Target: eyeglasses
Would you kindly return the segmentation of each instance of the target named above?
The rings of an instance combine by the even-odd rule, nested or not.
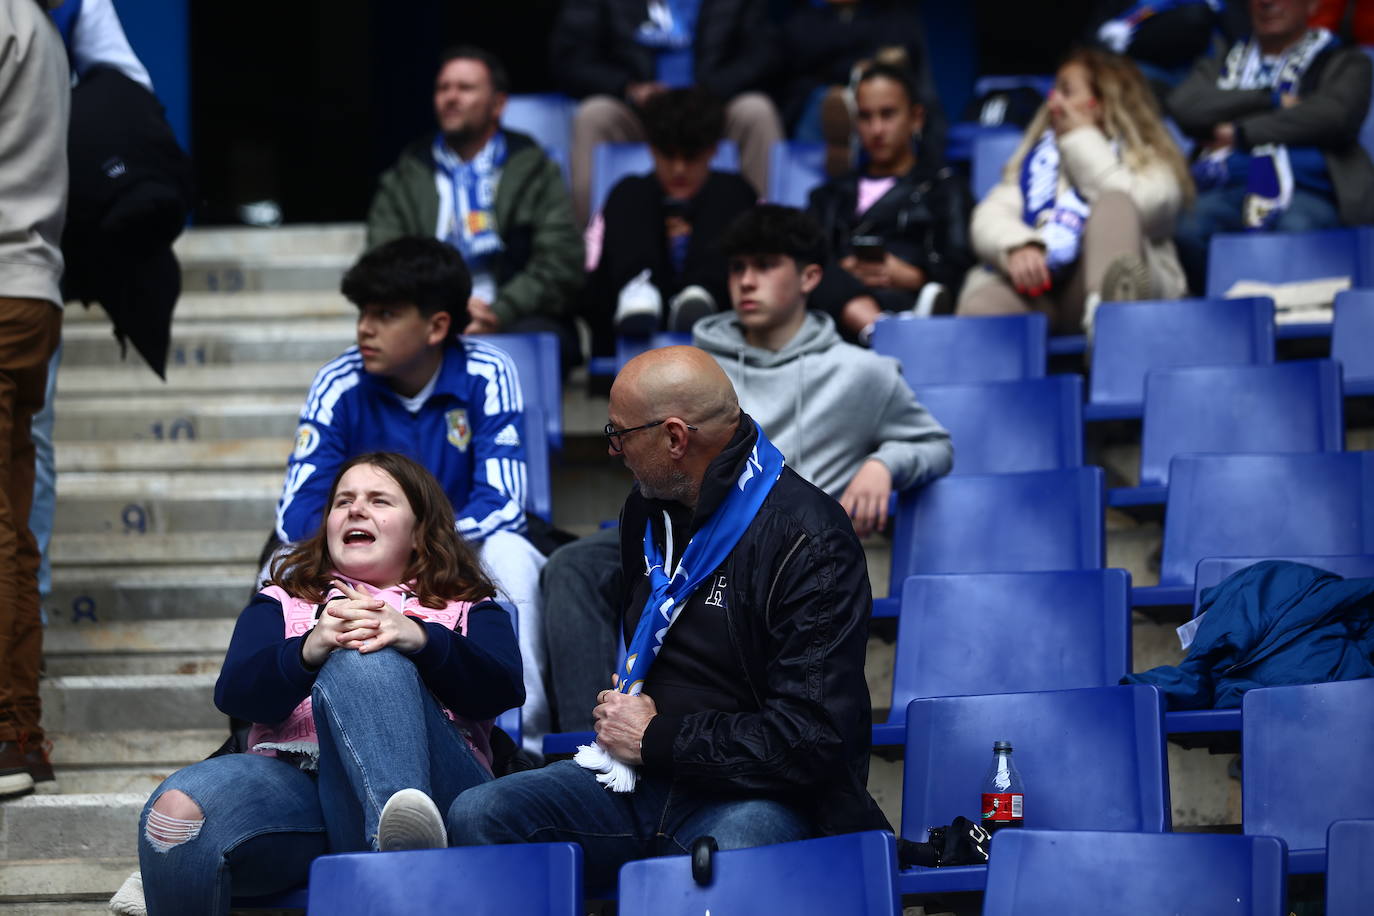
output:
[[[638,426],[621,429],[617,429],[613,423],[607,423],[603,431],[609,442],[611,450],[616,453],[621,453],[623,445],[621,439],[624,435],[636,431],[652,428],[663,424],[667,419],[661,419]],[[698,427],[688,424],[684,424],[688,430],[697,431]]]

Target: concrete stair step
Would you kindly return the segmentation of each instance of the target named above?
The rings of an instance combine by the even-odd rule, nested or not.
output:
[[[224,743],[228,735],[228,720],[224,717],[215,727],[185,729],[165,728],[72,732],[50,730],[47,737],[54,743],[51,756],[54,766],[62,770],[119,767],[172,770],[206,758]]]
[[[201,472],[237,472],[271,471],[277,473],[279,485],[293,441],[276,438],[257,438],[227,441],[95,442],[62,442],[55,455],[61,482],[67,475],[80,472],[105,474],[126,472],[173,471],[192,469]]]
[[[0,859],[125,858],[136,857],[138,821],[141,810],[147,799],[147,793],[119,793],[115,794],[85,794],[31,795],[0,805]],[[127,877],[127,870],[115,885]]]
[[[59,732],[103,731],[121,728],[145,730],[160,729],[209,729],[228,721],[213,705],[213,690],[217,673],[178,675],[85,675],[47,678],[40,682],[44,727]]]
[[[178,259],[185,260],[213,257],[267,258],[305,254],[333,254],[356,258],[364,250],[366,229],[365,223],[298,224],[270,229],[238,227],[193,228],[179,236],[173,247]]]
[[[55,533],[51,541],[50,554],[54,566],[61,564],[100,565],[127,567],[140,565],[193,564],[221,565],[228,563],[255,564],[269,533],[268,528],[257,531],[199,532],[112,537],[106,534],[75,533],[71,534]]]
[[[47,603],[50,635],[69,627],[90,628],[96,624],[123,621],[166,620],[199,621],[235,617],[250,597],[257,568],[256,553],[251,559],[235,564],[176,565],[170,561],[154,566],[64,565],[59,559],[55,566],[53,592]],[[259,536],[259,548],[266,539],[266,530]]]
[[[222,395],[231,392],[242,395],[289,394],[302,401],[317,370],[324,363],[290,362],[275,363],[244,360],[232,365],[169,365],[165,383],[142,364],[75,366],[64,363],[59,371],[57,391],[59,409],[71,398],[112,396],[116,394],[188,396],[192,394]],[[335,356],[345,348],[341,346],[334,351]]]
[[[305,394],[303,390],[294,394],[269,394],[249,395],[230,393],[211,396],[171,393],[159,395],[59,398],[56,414],[54,435],[56,441],[96,441],[123,442],[139,440],[172,441],[243,439],[276,437],[289,447],[294,441],[299,413]]]
[[[0,912],[14,916],[61,914],[80,916],[99,913],[108,916],[109,911],[105,904],[128,876],[139,868],[136,854],[111,857],[35,858],[13,858],[0,861]]]
[[[158,471],[119,473],[75,472],[58,476],[55,530],[58,534],[107,533],[137,537],[161,533],[223,531],[256,531],[263,537],[274,523],[274,507],[281,488],[281,472],[203,473],[192,471],[156,472]]]
[[[218,674],[234,628],[233,617],[214,620],[167,620],[116,622],[84,627],[53,627],[44,633],[44,650],[47,677],[54,678],[87,675],[141,675]]]
[[[181,768],[182,763],[158,768],[138,766],[117,766],[94,768],[55,768],[55,773],[61,795],[104,794],[131,794],[140,795],[146,800],[171,773]]]
[[[261,291],[287,291],[316,292],[338,288],[343,274],[356,261],[356,256],[337,254],[302,254],[277,256],[268,259],[261,257],[206,256],[182,261],[182,287],[184,291],[198,293],[219,293],[229,295]]]
[[[356,319],[357,309],[336,289],[315,291],[247,292],[231,295],[220,293],[183,293],[175,304],[174,325],[205,321],[268,321],[322,318]],[[88,308],[79,302],[70,302],[64,312],[64,328],[87,324],[110,325],[108,315],[98,303]]]
[[[172,366],[282,361],[305,363],[317,367],[340,353],[355,341],[355,321],[346,317],[308,320],[230,321],[192,323],[184,326],[174,323],[168,361]],[[119,365],[125,358],[109,327],[90,323],[80,323],[64,329],[62,365],[76,367]],[[124,362],[125,368],[147,369],[137,362]]]

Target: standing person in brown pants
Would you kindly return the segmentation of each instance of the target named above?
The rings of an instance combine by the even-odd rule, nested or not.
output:
[[[30,433],[31,418],[43,405],[48,362],[59,341],[62,311],[59,285],[63,263],[59,245],[64,221],[67,189],[67,129],[70,95],[68,64],[59,35],[42,5],[34,0],[0,0],[0,593],[6,597],[0,603],[0,798],[40,788],[56,788],[44,741],[38,685],[43,646],[36,573],[40,557],[28,524],[34,484],[34,448]]]
[[[1018,314],[1034,310],[1046,312],[1055,332],[1091,331],[1092,314],[1100,301],[1179,297],[1185,293],[1185,280],[1172,239],[1177,213],[1192,198],[1193,186],[1181,154],[1163,125],[1156,102],[1138,69],[1127,58],[1087,49],[1073,54],[1060,68],[1048,100],[1031,123],[999,182],[973,210],[970,234],[980,265],[971,270],[956,308],[960,315]]]

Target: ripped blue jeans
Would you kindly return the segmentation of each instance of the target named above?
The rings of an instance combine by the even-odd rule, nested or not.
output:
[[[210,758],[175,772],[154,791],[140,818],[139,856],[148,914],[229,914],[231,896],[248,896],[280,892],[306,882],[311,861],[321,854],[375,849],[378,814],[392,793],[403,788],[417,788],[429,794],[443,812],[463,790],[491,779],[454,724],[446,718],[409,660],[392,649],[364,655],[340,649],[329,656],[312,689],[312,703],[320,747],[319,774],[305,772],[288,762],[249,753]],[[196,805],[203,817],[171,819],[152,813],[156,801],[169,790],[180,790]]]

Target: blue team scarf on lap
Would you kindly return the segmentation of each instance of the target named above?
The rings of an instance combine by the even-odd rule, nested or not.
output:
[[[1090,212],[1089,206],[1070,184],[1060,192],[1059,183],[1061,160],[1056,137],[1052,129],[1047,129],[1041,137],[1026,153],[1021,163],[1020,184],[1023,197],[1023,221],[1029,226],[1038,230],[1046,248],[1046,262],[1051,271],[1057,273],[1072,265],[1078,258],[1083,230]]]
[[[672,564],[671,524],[665,516],[665,540],[667,556],[654,539],[652,521],[647,519],[643,543],[651,590],[640,615],[616,689],[631,696],[640,694],[653,662],[661,650],[664,639],[697,587],[726,560],[750,525],[783,470],[785,459],[766,437],[755,420],[756,443],[728,495],[705,524],[692,536],[669,576],[666,569]],[[598,780],[616,792],[633,791],[637,778],[634,768],[612,758],[599,744],[580,746],[574,759],[583,767],[599,771]]]
[[[439,237],[461,253],[470,271],[479,272],[492,256],[505,248],[494,220],[494,205],[497,179],[508,155],[504,131],[498,130],[487,144],[469,161],[462,161],[446,143],[442,133],[436,136],[432,151],[435,166],[448,180],[451,211],[447,225],[439,227]]]

